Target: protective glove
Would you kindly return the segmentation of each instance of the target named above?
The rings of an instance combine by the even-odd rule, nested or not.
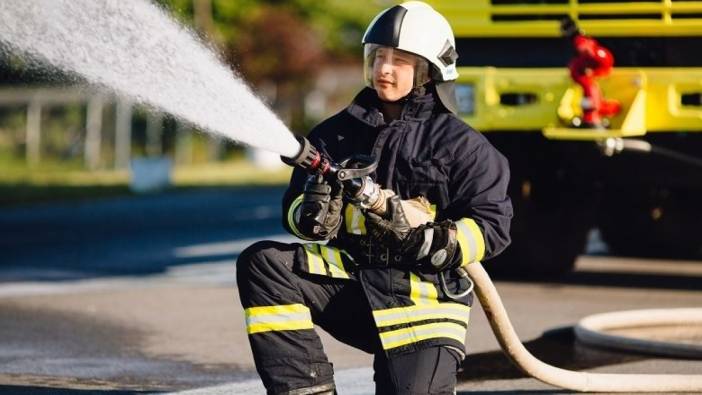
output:
[[[457,232],[455,223],[450,220],[446,220],[439,223],[430,222],[413,229],[407,236],[403,242],[400,250],[403,257],[403,262],[410,264],[414,261],[418,265],[426,270],[433,272],[440,272],[451,268],[454,264],[454,257],[458,248],[457,240],[456,236]]]
[[[440,272],[450,268],[454,262],[454,257],[458,248],[456,236],[457,232],[455,223],[449,219],[439,223],[428,222],[411,229],[398,196],[392,196],[388,201],[387,219],[372,213],[368,212],[366,224],[369,235],[396,254],[402,256],[401,261],[393,264],[397,266],[419,267],[432,272]]]
[[[321,175],[310,175],[305,183],[302,202],[299,208],[298,228],[303,235],[315,239],[329,239],[335,237],[341,225],[341,212],[343,204],[342,200],[343,188],[342,184],[338,183],[333,186],[329,185]]]
[[[368,233],[371,238],[377,241],[384,247],[393,250],[399,250],[407,236],[412,230],[404,211],[399,197],[394,195],[387,199],[387,203],[385,215],[386,218],[382,217],[371,211],[367,212],[366,228]]]

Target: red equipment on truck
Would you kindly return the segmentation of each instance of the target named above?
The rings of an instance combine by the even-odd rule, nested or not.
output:
[[[583,98],[581,104],[583,114],[581,119],[576,117],[572,121],[575,127],[603,129],[608,125],[608,119],[618,114],[621,110],[621,105],[617,100],[605,99],[596,79],[610,74],[614,64],[614,57],[610,51],[593,38],[582,33],[574,21],[569,17],[562,20],[561,31],[565,37],[571,41],[576,52],[576,56],[568,64],[571,78],[583,88]]]

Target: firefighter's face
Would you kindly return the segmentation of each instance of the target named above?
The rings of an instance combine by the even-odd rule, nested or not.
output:
[[[413,87],[415,68],[418,60],[415,55],[397,49],[386,47],[381,47],[376,50],[373,65],[373,86],[381,100],[391,102],[398,100],[409,94]]]

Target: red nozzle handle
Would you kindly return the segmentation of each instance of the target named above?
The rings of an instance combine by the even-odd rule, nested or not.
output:
[[[298,166],[309,172],[319,171],[321,174],[325,174],[329,169],[330,165],[329,161],[324,160],[314,145],[311,144],[309,140],[302,136],[295,136],[300,143],[300,150],[296,156],[291,158],[280,156],[283,162],[291,166]]]

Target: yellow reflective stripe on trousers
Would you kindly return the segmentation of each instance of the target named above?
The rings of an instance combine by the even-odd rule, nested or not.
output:
[[[436,338],[450,338],[463,344],[465,340],[466,328],[457,323],[445,322],[439,322],[422,325],[385,332],[380,333],[380,338],[384,349],[386,350],[414,343],[424,340]]]
[[[306,240],[310,240],[310,239],[301,234],[299,230],[297,229],[294,216],[297,209],[302,203],[303,199],[303,194],[301,194],[292,202],[288,210],[287,221],[290,228],[297,237]]]
[[[373,311],[374,319],[377,327],[380,328],[394,325],[405,324],[433,319],[449,319],[464,323],[467,327],[469,318],[470,307],[459,303],[446,302],[444,303],[419,305],[393,308]]]
[[[307,307],[301,304],[292,304],[290,305],[280,305],[252,307],[245,309],[245,314],[247,333],[250,334],[273,331],[300,330],[313,328],[310,311]]]
[[[308,268],[308,272],[312,274],[327,275],[323,259],[319,251],[319,244],[304,244],[304,246],[307,258]]]
[[[410,298],[416,305],[425,304],[434,304],[438,303],[438,295],[437,290],[433,283],[423,281],[415,274],[413,272],[409,272],[410,278]]]
[[[349,276],[344,267],[340,251],[339,249],[325,246],[320,246],[321,254],[324,260],[328,265],[329,270],[331,277],[348,279]]]
[[[457,230],[457,238],[461,249],[462,257],[461,265],[465,265],[471,263],[482,260],[485,253],[485,242],[481,231],[475,220],[468,218],[464,218],[456,222]]]
[[[348,204],[345,210],[345,219],[346,229],[349,234],[361,235],[365,235],[367,233],[365,225],[365,217],[362,212],[356,205]]]

